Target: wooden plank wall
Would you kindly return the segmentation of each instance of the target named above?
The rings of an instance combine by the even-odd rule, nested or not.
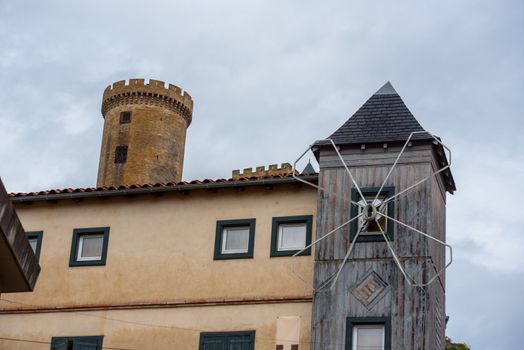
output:
[[[330,291],[315,293],[313,305],[311,349],[345,349],[346,317],[374,317],[391,316],[392,334],[392,349],[443,349],[444,287],[444,278],[424,290],[410,287],[395,264],[385,242],[365,242],[357,244],[334,289]],[[349,176],[334,151],[322,150],[319,159],[320,167],[319,184],[329,191],[319,193],[317,217],[317,238],[350,219],[350,203],[352,184]],[[439,178],[433,178],[402,196],[395,202],[395,218],[440,239],[445,239],[445,190]],[[402,226],[395,225],[393,246],[407,272],[426,280],[435,274],[435,267],[444,265],[444,251],[442,247]],[[341,150],[344,159],[360,187],[379,187],[397,156],[399,148],[379,148]],[[385,186],[394,186],[396,193],[432,173],[436,166],[431,145],[417,145],[407,149]],[[315,251],[314,285],[319,286],[336,272],[350,245],[348,225],[320,243]],[[381,299],[370,307],[366,307],[351,294],[357,282],[373,270],[388,284],[388,290]]]

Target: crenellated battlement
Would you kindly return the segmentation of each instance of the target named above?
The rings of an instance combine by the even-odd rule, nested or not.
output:
[[[102,113],[104,117],[109,109],[115,106],[126,104],[155,104],[176,110],[181,113],[188,123],[188,126],[191,121],[193,108],[193,99],[188,93],[175,85],[167,84],[163,81],[150,79],[147,83],[145,79],[129,79],[129,81],[124,80],[118,81],[109,86],[104,90],[102,106]]]
[[[280,168],[277,164],[273,164],[269,165],[267,170],[265,166],[257,166],[254,172],[252,168],[245,168],[242,172],[239,170],[232,170],[232,176],[233,180],[237,180],[243,178],[259,177],[276,176],[280,175],[285,176],[291,175],[293,171],[291,164],[287,163],[282,163]]]

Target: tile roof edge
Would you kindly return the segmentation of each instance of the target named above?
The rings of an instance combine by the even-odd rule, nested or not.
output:
[[[116,188],[76,188],[72,192],[70,188],[59,190],[54,190],[25,193],[9,193],[12,202],[56,201],[56,200],[88,198],[121,196],[154,193],[208,189],[228,188],[285,184],[298,183],[300,182],[290,175],[286,177],[258,178],[248,178],[236,181],[232,180],[219,179],[212,182],[207,182],[195,180],[190,182],[180,182],[176,184],[168,185],[161,185],[157,186],[149,184],[123,186]],[[306,180],[313,181],[319,179],[317,174],[299,176]]]

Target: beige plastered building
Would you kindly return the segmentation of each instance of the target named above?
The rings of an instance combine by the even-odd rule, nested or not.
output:
[[[37,340],[47,342],[58,336],[104,336],[103,344],[108,347],[132,349],[199,349],[200,332],[256,331],[256,349],[275,349],[277,318],[284,316],[296,316],[300,322],[300,340],[306,349],[310,333],[311,291],[291,274],[291,259],[295,259],[296,269],[311,279],[312,269],[311,256],[292,257],[270,257],[272,218],[299,215],[315,215],[315,192],[286,178],[262,181],[230,182],[204,185],[161,187],[162,192],[137,189],[135,195],[106,191],[82,193],[87,197],[71,198],[60,193],[61,199],[18,203],[17,211],[27,231],[43,231],[40,261],[42,272],[34,292],[5,295],[0,314],[0,334],[5,337]],[[213,260],[217,221],[256,218],[253,258]],[[109,226],[109,234],[106,263],[101,266],[69,266],[73,229]],[[0,341],[0,349],[49,349],[49,344]]]

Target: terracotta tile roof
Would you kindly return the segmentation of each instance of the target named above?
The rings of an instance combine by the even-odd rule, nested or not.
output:
[[[99,197],[151,193],[205,189],[229,188],[251,186],[268,186],[273,185],[299,182],[290,174],[286,175],[279,175],[233,179],[210,179],[163,183],[149,184],[138,184],[103,187],[73,188],[43,190],[38,192],[14,193],[9,194],[13,202],[22,202],[42,200],[53,200],[92,197]],[[311,175],[301,175],[300,177],[310,181],[317,181],[317,174]]]

